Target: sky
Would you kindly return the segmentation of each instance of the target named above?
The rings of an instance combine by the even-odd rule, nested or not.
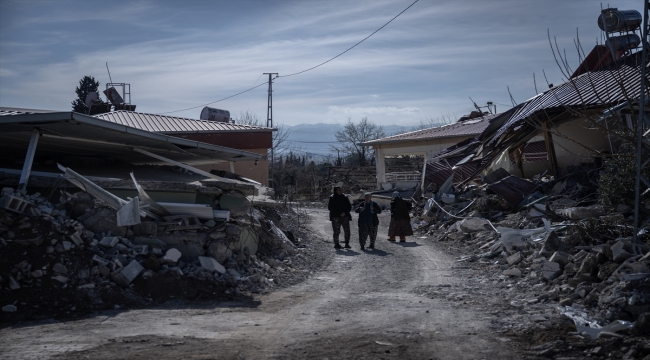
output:
[[[131,84],[131,100],[139,112],[158,113],[197,119],[204,104],[238,93],[269,80],[265,72],[277,72],[281,76],[273,81],[273,124],[345,123],[366,117],[377,124],[413,126],[428,119],[457,118],[474,109],[471,98],[481,107],[491,100],[500,112],[512,107],[508,87],[515,102],[523,102],[536,94],[547,88],[547,82],[557,84],[565,81],[551,51],[547,30],[574,69],[578,65],[577,36],[585,54],[603,39],[597,23],[601,2],[583,0],[458,0],[452,1],[422,0],[356,48],[327,64],[298,75],[283,77],[326,61],[372,33],[411,4],[414,0],[326,1],[304,0],[174,1],[55,1],[1,0],[0,5],[0,106],[69,111],[80,79],[87,74],[96,77],[102,90],[109,81],[106,61],[113,81]],[[266,121],[267,84],[240,95],[209,106],[230,111],[233,118],[247,111]],[[609,2],[610,7],[643,10],[643,0]]]

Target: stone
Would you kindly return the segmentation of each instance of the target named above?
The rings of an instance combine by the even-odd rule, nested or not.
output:
[[[48,246],[46,249],[46,253],[49,254],[55,253],[54,252],[55,250],[53,246]]]
[[[157,233],[157,226],[156,222],[150,221],[143,221],[143,222],[133,225],[132,228],[134,235],[138,236],[145,235],[156,235]]]
[[[116,216],[114,211],[106,208],[101,208],[88,211],[77,219],[87,228],[87,229],[96,233],[111,233],[118,236],[127,236],[128,227],[120,227],[117,225]]]
[[[1,307],[3,312],[15,312],[17,311],[17,307],[14,305],[10,305],[12,304]]]
[[[174,264],[181,258],[182,254],[180,251],[174,248],[172,248],[168,250],[163,258],[163,262],[170,263]]]
[[[650,312],[646,312],[639,315],[635,323],[633,328],[636,333],[641,335],[650,334]]]
[[[503,275],[520,278],[522,275],[522,273],[520,269],[518,268],[511,268],[503,271]]]
[[[119,237],[104,237],[99,243],[98,245],[103,247],[106,248],[111,248],[118,244],[120,241]]]
[[[217,260],[211,257],[205,257],[199,256],[199,260],[202,268],[203,268],[211,272],[215,271],[223,275],[226,271],[225,267],[218,262],[217,261]]]
[[[216,226],[216,222],[213,220],[209,220],[205,222],[204,225],[211,228],[215,226]]]
[[[230,224],[229,223],[226,227],[226,234],[229,235],[239,235],[241,234],[241,230],[238,226]]]
[[[633,243],[629,240],[621,239],[611,246],[612,256],[613,261],[620,263],[624,261],[633,256],[639,255],[643,255],[650,251],[650,247],[644,244],[637,244]]]
[[[101,264],[98,266],[98,270],[101,275],[105,277],[108,277],[110,274],[110,269],[105,265],[107,264]]]
[[[558,277],[561,273],[561,268],[559,264],[555,262],[547,261],[545,262],[544,262],[541,268],[541,275],[547,280],[552,280]]]
[[[89,278],[90,274],[90,272],[86,269],[81,269],[80,271],[79,269],[78,275],[77,275],[79,279],[85,279]]]
[[[62,241],[62,244],[64,251],[67,251],[71,249],[72,247],[72,243],[68,241]]]
[[[31,276],[37,278],[42,277],[43,275],[43,274],[42,270],[36,270],[32,272],[31,271]]]
[[[232,255],[232,251],[225,242],[221,241],[211,242],[208,247],[207,252],[208,255],[216,259],[219,263],[223,263]]]
[[[485,231],[489,229],[489,225],[488,221],[480,218],[468,218],[463,220],[459,223],[458,228],[465,233],[471,233],[481,231]]]
[[[227,270],[228,274],[229,274],[237,281],[239,281],[241,278],[241,274],[234,269],[235,268],[231,268]]]
[[[620,265],[618,263],[614,262],[606,262],[606,263],[599,266],[599,270],[597,276],[599,279],[604,281],[608,279],[613,274],[615,270],[617,270]]]
[[[547,257],[551,256],[554,252],[559,251],[564,251],[569,249],[569,246],[563,242],[557,235],[554,231],[550,231],[547,235],[542,248],[539,253],[542,256]]]
[[[111,278],[114,282],[123,287],[127,287],[144,269],[137,260],[132,260],[129,264],[116,274],[112,274]]]
[[[565,252],[559,251],[557,251],[553,253],[553,254],[549,259],[549,261],[558,263],[561,267],[565,268],[564,267],[571,262],[571,255]]]
[[[9,287],[11,290],[15,290],[20,289],[20,285],[18,281],[12,276],[9,276]]]
[[[211,233],[210,232],[209,236],[211,239],[216,240],[222,239],[227,237],[226,233],[224,232],[219,231],[215,231]]]
[[[94,261],[98,263],[98,264],[102,264],[104,265],[108,264],[108,261],[105,259],[97,255],[94,255],[92,259]]]
[[[78,231],[69,236],[69,238],[76,244],[74,245],[81,246],[83,243],[83,241],[81,237],[81,233],[82,232]]]
[[[52,277],[53,280],[56,280],[62,283],[62,284],[66,284],[68,280],[68,278],[64,276],[60,275],[57,275]]]
[[[67,269],[64,265],[60,263],[56,263],[53,267],[52,270],[56,273],[63,274],[67,274]]]
[[[591,276],[592,274],[598,270],[599,259],[597,254],[589,253],[584,259],[578,271],[578,275],[587,275]]]
[[[518,264],[522,259],[521,253],[519,252],[516,253],[507,257],[506,260],[507,264],[512,266]],[[518,277],[521,276],[521,273],[520,273]]]

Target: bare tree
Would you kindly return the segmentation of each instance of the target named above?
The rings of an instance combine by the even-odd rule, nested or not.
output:
[[[286,153],[289,149],[287,140],[290,134],[290,129],[282,124],[280,124],[273,133],[273,150],[276,156]],[[248,110],[245,112],[241,111],[239,117],[234,119],[236,124],[262,127],[266,127],[266,123],[255,114]]]
[[[339,144],[337,146],[333,146],[334,150],[338,150],[344,152],[351,158],[356,159],[355,163],[359,166],[365,166],[372,155],[372,151],[365,146],[360,145],[363,143],[380,138],[385,137],[383,127],[374,123],[369,121],[367,117],[363,117],[359,123],[355,123],[349,118],[347,123],[342,130],[337,131],[335,136]]]

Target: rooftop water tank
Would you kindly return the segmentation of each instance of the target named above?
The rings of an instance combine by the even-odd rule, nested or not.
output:
[[[226,122],[226,123],[230,122],[230,115],[229,111],[208,107],[204,107],[201,112],[200,117],[201,120],[205,120],[219,122]]]
[[[598,25],[601,30],[609,33],[625,31],[632,31],[639,27],[642,22],[642,16],[637,10],[619,10],[616,8],[609,8],[603,10],[601,14],[598,18]]]

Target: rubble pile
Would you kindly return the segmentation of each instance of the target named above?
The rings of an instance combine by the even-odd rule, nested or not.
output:
[[[70,316],[86,311],[148,305],[172,300],[197,299],[215,300],[263,292],[295,277],[294,273],[309,272],[305,254],[310,251],[299,236],[299,228],[287,233],[279,229],[284,218],[291,218],[290,209],[285,209],[286,215],[272,208],[249,208],[234,212],[228,221],[175,215],[158,220],[147,220],[131,226],[117,226],[116,211],[83,191],[72,194],[63,191],[55,203],[38,193],[28,195],[10,188],[3,188],[0,196],[0,302],[4,320],[31,319],[54,316]]]
[[[643,228],[638,240],[633,240],[632,209],[622,203],[611,209],[600,204],[596,195],[599,183],[592,178],[596,172],[591,169],[575,168],[564,178],[539,177],[533,182],[514,177],[501,169],[460,189],[449,188],[445,193],[430,194],[419,202],[412,226],[439,241],[459,256],[455,271],[472,273],[471,278],[462,286],[452,284],[442,287],[422,287],[415,290],[425,296],[463,301],[480,301],[481,296],[487,300],[482,304],[488,312],[499,315],[494,324],[495,330],[520,335],[555,331],[561,344],[547,344],[544,339],[536,339],[538,347],[532,354],[553,355],[572,340],[573,352],[582,349],[582,356],[608,356],[632,358],[650,356],[650,346],[643,341],[650,333],[650,247]]]

